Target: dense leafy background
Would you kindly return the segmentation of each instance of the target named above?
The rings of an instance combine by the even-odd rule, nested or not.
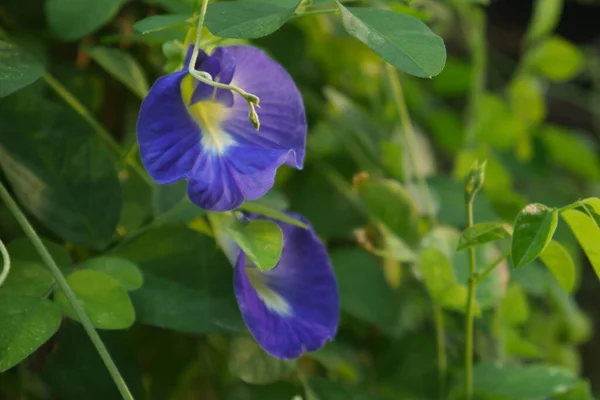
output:
[[[135,124],[140,103],[156,78],[180,66],[182,42],[193,23],[194,0],[3,0],[0,12],[0,178],[22,206],[100,333],[136,399],[307,399],[460,399],[463,394],[464,311],[467,300],[468,252],[474,248],[480,278],[475,297],[475,395],[482,399],[592,399],[600,390],[600,340],[597,335],[600,264],[600,162],[600,55],[597,48],[599,3],[591,0],[486,1],[482,0],[313,0],[309,7],[299,0],[216,1],[209,5],[203,45],[250,43],[264,49],[291,73],[303,94],[310,126],[307,163],[303,172],[281,167],[275,188],[262,201],[245,204],[243,208],[277,217],[285,208],[306,215],[328,247],[341,293],[342,318],[338,337],[323,349],[294,361],[279,361],[266,355],[247,333],[234,299],[231,267],[211,236],[215,221],[185,198],[185,185],[154,185],[141,169],[135,145]],[[14,267],[0,290],[0,399],[119,399],[118,392],[62,292],[4,204],[0,203],[0,239],[6,244]],[[271,268],[279,256],[281,237],[276,225],[231,224],[225,228],[263,269]],[[463,182],[475,160],[487,160],[485,182],[474,203],[475,225],[467,230]],[[413,124],[407,124],[404,101]]]

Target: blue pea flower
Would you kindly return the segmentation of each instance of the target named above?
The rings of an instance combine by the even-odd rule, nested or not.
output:
[[[235,265],[234,278],[234,290],[242,316],[250,332],[257,342],[268,354],[281,359],[291,359],[300,357],[305,351],[316,351],[335,336],[339,322],[340,307],[337,286],[333,270],[324,246],[311,228],[305,229],[275,220],[281,228],[284,236],[283,250],[280,260],[272,270],[262,271],[253,265],[243,252],[239,251]],[[290,214],[295,218],[307,222],[299,216]],[[251,215],[250,219],[262,218]]]
[[[249,119],[248,100],[236,92],[211,86],[196,79],[186,69],[191,61],[191,48],[183,70],[163,76],[156,81],[142,104],[137,125],[137,134],[142,162],[156,183],[165,184],[187,178],[189,198],[199,207],[213,211],[227,211],[239,207],[244,201],[260,198],[273,186],[276,170],[283,163],[299,169],[303,167],[307,127],[304,106],[300,93],[288,73],[259,49],[249,46],[217,47],[210,56],[200,51],[194,68],[208,74],[215,82],[234,85],[260,98],[260,131]]]

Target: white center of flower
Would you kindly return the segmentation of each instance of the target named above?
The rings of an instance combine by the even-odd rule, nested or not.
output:
[[[223,154],[227,148],[236,143],[232,137],[222,129],[222,121],[228,116],[230,109],[219,103],[211,101],[204,101],[189,105],[191,100],[194,89],[194,78],[188,74],[181,82],[181,91],[183,100],[187,107],[189,114],[200,127],[202,131],[201,143],[204,150],[208,152],[214,152],[219,154]]]
[[[258,296],[263,302],[265,304],[266,308],[282,316],[291,316],[293,312],[292,308],[286,299],[285,299],[275,291],[268,286],[267,282],[267,275],[256,268],[245,268],[246,273],[250,281]]]

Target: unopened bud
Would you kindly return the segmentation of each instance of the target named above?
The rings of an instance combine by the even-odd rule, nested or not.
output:
[[[257,131],[260,129],[260,122],[259,117],[255,109],[255,105],[253,103],[249,103],[249,107],[250,109],[248,118]]]
[[[485,170],[487,162],[486,160],[479,162],[478,160],[473,163],[466,177],[465,182],[465,191],[468,198],[472,198],[483,186],[485,177]]]

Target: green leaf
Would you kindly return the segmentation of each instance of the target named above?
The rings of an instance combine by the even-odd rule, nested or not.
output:
[[[594,143],[579,135],[562,127],[554,125],[546,125],[541,129],[540,136],[543,145],[551,159],[557,164],[574,175],[593,181],[600,179],[600,159],[598,152]]]
[[[42,76],[44,72],[44,67],[41,63],[28,53],[24,51],[16,45],[0,40],[0,98],[4,97],[34,82]]]
[[[122,258],[109,256],[103,256],[89,259],[80,265],[80,268],[98,270],[107,274],[118,280],[125,290],[130,291],[139,289],[143,283],[143,275],[137,266],[130,261]]]
[[[522,325],[527,322],[530,316],[530,310],[526,295],[519,284],[513,282],[509,286],[500,306],[499,317],[503,324],[507,326],[517,326]]]
[[[145,98],[149,91],[149,86],[144,72],[139,64],[129,53],[119,49],[103,47],[85,47],[86,50],[94,60],[112,76],[127,87],[137,96],[141,99]]]
[[[345,386],[332,380],[321,378],[310,378],[305,382],[306,392],[306,400],[381,400],[382,398],[376,395],[372,395],[361,389],[358,389],[354,387]]]
[[[205,211],[192,203],[187,195],[187,182],[182,180],[172,184],[160,185],[154,185],[152,193],[152,204],[157,221],[169,223],[175,222],[188,221],[204,215]]]
[[[396,181],[383,179],[379,180],[372,180],[370,179],[360,183],[359,192],[361,197],[371,214],[387,227],[395,234],[407,243],[412,246],[416,245],[420,239],[419,228],[419,218],[417,206],[408,192]]]
[[[546,36],[552,32],[559,22],[563,7],[564,0],[536,0],[532,20],[530,24],[526,35],[529,42],[533,42]]]
[[[330,254],[337,279],[342,310],[353,316],[374,324],[388,332],[392,332],[398,319],[397,307],[393,306],[396,302],[394,293],[387,283],[380,264],[377,258],[357,248],[335,249]]]
[[[348,33],[363,42],[386,61],[403,72],[420,77],[431,77],[440,73],[444,67],[446,60],[446,51],[443,40],[429,29],[425,24],[415,17],[386,10],[370,8],[347,8],[338,3],[342,16],[344,26]]]
[[[433,248],[426,248],[420,251],[420,268],[425,285],[433,302],[437,305],[446,308],[458,310],[464,310],[467,298],[467,289],[457,283],[456,277],[451,263],[442,252]]]
[[[184,14],[182,15],[153,15],[136,22],[133,26],[134,30],[143,34],[146,34],[154,32],[179,26],[186,22],[190,19],[189,15]]]
[[[7,246],[12,261],[20,261],[30,263],[36,263],[45,268],[47,268],[45,263],[30,240],[27,238],[20,238],[10,242]],[[71,267],[72,262],[68,251],[65,247],[46,239],[42,238],[42,242],[54,260],[62,271],[68,271]]]
[[[500,398],[519,399],[542,399],[563,393],[578,382],[577,377],[569,371],[556,367],[544,365],[512,366],[501,366],[495,363],[486,362],[476,365],[473,370],[474,378],[474,393],[483,396],[492,396]]]
[[[263,1],[224,2],[212,3],[209,5],[206,17],[206,25],[210,32],[216,36],[231,38],[257,38],[269,35],[277,30],[291,18],[302,0],[261,0]]]
[[[45,2],[45,13],[50,29],[59,39],[66,40],[75,40],[91,33],[110,21],[117,13],[121,7],[127,0],[97,0],[89,2],[85,1],[61,0],[49,0]]]
[[[512,227],[503,223],[490,222],[488,223],[480,223],[466,229],[462,234],[460,238],[457,250],[459,251],[470,247],[508,238],[511,236]]]
[[[67,281],[96,328],[103,329],[125,329],[131,326],[135,320],[135,311],[126,291],[115,278],[101,271],[84,269],[76,271],[67,277]],[[55,302],[61,306],[65,313],[77,321],[78,318],[62,290],[55,293]]]
[[[593,267],[598,277],[600,278],[600,249],[599,245],[600,241],[600,228],[594,219],[585,213],[577,210],[566,210],[561,212],[561,216],[567,223],[580,244]]]
[[[145,232],[120,246],[111,254],[127,259],[138,265],[144,276],[144,285],[138,290],[130,293],[136,312],[136,317],[139,322],[168,329],[191,333],[222,332],[246,329],[240,315],[232,288],[232,268],[226,258],[218,249],[213,239],[182,226],[166,225]]]
[[[575,265],[566,249],[558,242],[552,240],[540,256],[542,261],[551,272],[560,284],[563,289],[568,293],[572,291],[575,285],[576,275]]]
[[[251,213],[255,213],[267,217],[296,226],[301,228],[308,229],[308,225],[285,213],[279,210],[265,204],[258,202],[254,201],[244,202],[240,209]]]
[[[243,381],[250,384],[262,385],[276,382],[281,379],[289,375],[295,369],[295,362],[285,360],[281,360],[270,356],[261,349],[252,338],[246,337],[237,337],[231,342],[229,353],[228,368],[231,375],[237,377]]]
[[[19,363],[35,351],[55,334],[61,324],[61,314],[59,308],[47,299],[20,295],[11,296],[3,295],[0,299],[0,343],[0,373],[5,371]]]
[[[6,118],[7,126],[0,131],[0,156],[3,170],[22,205],[49,228],[64,239],[101,250],[111,240],[119,217],[121,205],[121,190],[113,162],[104,145],[91,133],[88,125],[70,112],[46,102],[32,101],[21,114],[12,110],[3,114],[4,109],[0,106],[0,118]]]
[[[38,297],[42,297],[46,295],[53,286],[54,280],[48,269],[45,265],[39,263],[16,260],[11,260],[11,268],[6,280],[0,288],[0,295],[24,295]]]
[[[276,265],[281,255],[283,244],[283,234],[280,227],[274,222],[266,220],[253,220],[248,222],[235,221],[227,226],[226,230],[249,258],[258,268],[264,271],[271,269]]]
[[[521,211],[515,220],[512,244],[512,259],[515,267],[521,267],[535,260],[544,250],[551,240],[558,223],[558,214],[557,210],[548,208],[547,206],[540,204],[530,204]]]
[[[521,75],[512,81],[508,89],[508,95],[513,112],[523,120],[531,124],[536,124],[542,121],[546,115],[546,106],[540,82],[536,77],[525,75]]]
[[[561,83],[569,80],[573,78],[580,72],[584,65],[584,56],[578,48],[565,39],[558,37],[551,37],[534,47],[527,55],[526,64],[535,71],[543,75],[552,81]]]
[[[95,400],[122,399],[115,384],[103,362],[82,326],[74,321],[66,320],[57,336],[57,344],[48,354],[44,354],[44,359],[40,366],[41,370],[40,375],[47,388],[51,389],[52,395],[65,400]],[[125,336],[131,331],[99,331],[98,333],[135,399],[142,399],[147,398],[145,388],[143,384],[139,358],[131,336]],[[146,354],[151,350],[145,347]],[[161,343],[161,348],[167,343]]]

